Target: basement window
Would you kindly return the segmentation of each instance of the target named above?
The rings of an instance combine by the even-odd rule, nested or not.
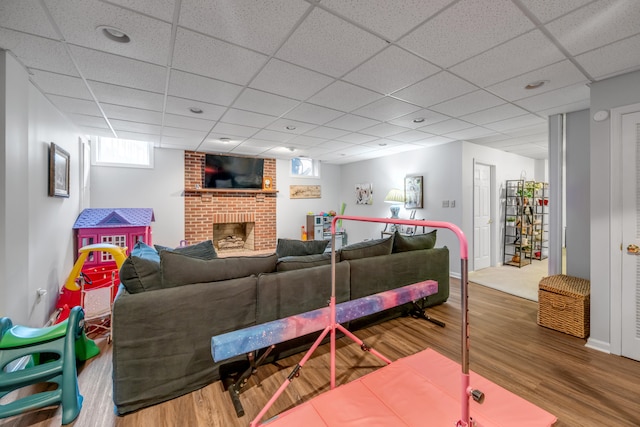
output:
[[[291,169],[290,167],[291,176],[296,177],[303,177],[320,178],[320,161],[305,157],[297,157],[291,159]]]
[[[92,164],[100,166],[115,166],[128,167],[153,168],[153,143],[146,141],[142,141],[101,137],[97,137],[92,145]]]

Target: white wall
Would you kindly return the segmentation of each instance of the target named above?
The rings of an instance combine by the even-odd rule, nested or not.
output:
[[[306,214],[311,213],[316,214],[333,210],[339,212],[342,201],[341,196],[341,167],[337,165],[320,164],[320,178],[309,178],[291,177],[290,172],[290,160],[276,160],[277,173],[276,177],[277,195],[277,238],[301,239],[301,227],[306,224]],[[289,185],[321,185],[321,198],[307,199],[290,199]]]
[[[610,119],[599,122],[590,119],[590,169],[595,172],[590,175],[590,208],[591,218],[590,227],[591,267],[590,271],[591,293],[591,323],[589,344],[606,350],[611,341],[611,298],[611,284],[610,275],[612,269],[620,269],[620,265],[612,265],[610,253],[619,250],[620,236],[612,236],[610,232],[612,220],[618,216],[620,207],[611,205],[612,174],[611,151]],[[591,87],[591,115],[595,112],[602,110],[608,111],[613,108],[640,103],[640,72],[634,72],[593,83]],[[618,167],[617,163],[612,167]]]
[[[92,165],[91,170],[91,208],[153,208],[156,221],[152,223],[153,243],[171,247],[178,246],[184,238],[184,150],[155,148],[154,153],[154,168],[140,168],[101,166]]]
[[[565,159],[566,175],[565,195],[566,231],[565,239],[566,243],[566,274],[577,277],[590,279],[590,235],[589,231],[590,217],[589,210],[590,200],[589,193],[590,165],[589,140],[589,127],[590,113],[588,109],[567,114],[565,122],[566,155]]]
[[[0,176],[2,207],[0,227],[0,316],[8,316],[17,324],[40,326],[45,324],[55,305],[59,289],[73,265],[73,234],[72,227],[79,212],[79,133],[76,129],[28,80],[28,74],[9,53],[0,51],[0,84],[3,88],[0,92],[0,115],[2,119],[0,138],[0,153],[2,165]],[[48,197],[48,149],[50,142],[54,142],[70,153],[70,198]],[[47,295],[39,300],[36,291],[39,287],[48,291]]]

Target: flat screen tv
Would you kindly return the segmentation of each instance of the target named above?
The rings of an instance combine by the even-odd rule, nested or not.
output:
[[[225,188],[248,189],[261,189],[262,187],[264,164],[264,159],[245,157],[240,157],[209,154],[205,154],[204,188]]]

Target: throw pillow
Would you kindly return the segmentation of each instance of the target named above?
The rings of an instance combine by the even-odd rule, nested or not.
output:
[[[172,248],[158,245],[154,245],[159,253],[163,251],[173,252],[192,257],[207,260],[213,259],[217,258],[217,254],[211,240],[207,240],[193,245],[181,247]]]
[[[139,257],[158,262],[160,262],[160,257],[157,251],[152,247],[148,245],[141,241],[138,241],[134,246],[130,254],[130,255]]]
[[[300,256],[292,256],[279,258],[276,267],[276,271],[287,271],[307,268],[322,265],[331,264],[331,253],[323,253],[319,254]]]
[[[341,260],[349,260],[391,254],[391,252],[393,247],[394,235],[389,238],[379,239],[360,242],[343,247],[340,252],[341,256]]]
[[[162,279],[159,262],[146,258],[130,255],[124,262],[119,271],[119,278],[121,283],[129,293],[133,294],[162,288]]]
[[[410,236],[404,236],[396,231],[394,236],[393,253],[424,249],[431,249],[435,247],[437,230],[434,230],[425,234]]]
[[[170,251],[160,251],[163,288],[168,288],[190,284],[214,282],[250,276],[254,274],[267,273],[275,271],[277,259],[277,254],[255,256],[218,258],[205,260]]]
[[[291,256],[299,256],[319,254],[323,253],[329,243],[329,240],[310,240],[306,241],[291,239],[278,239],[276,250],[277,255],[281,258]]]

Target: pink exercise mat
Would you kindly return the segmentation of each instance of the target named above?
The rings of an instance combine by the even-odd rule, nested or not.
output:
[[[414,355],[400,359],[374,372],[322,394],[263,423],[267,427],[354,427],[358,426],[377,427],[397,427],[454,426],[460,417],[460,402],[459,379],[460,365],[432,350],[428,349]],[[551,427],[557,420],[555,416],[473,372],[469,373],[475,388],[484,392],[485,398],[482,404],[471,401],[470,414],[475,427]]]

